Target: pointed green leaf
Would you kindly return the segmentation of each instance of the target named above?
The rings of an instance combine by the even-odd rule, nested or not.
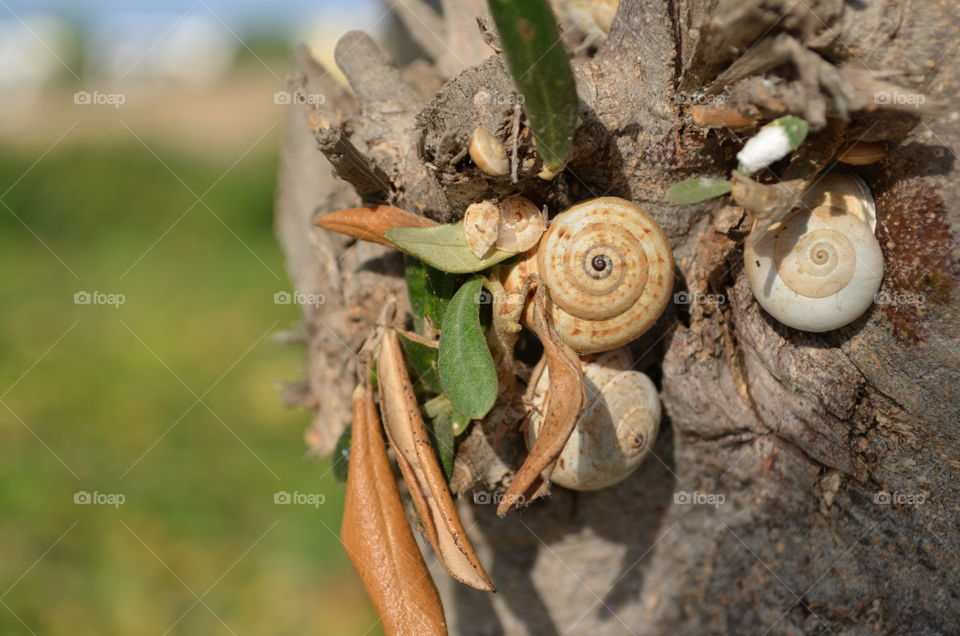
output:
[[[458,436],[465,432],[472,421],[470,417],[454,409],[451,414],[451,422],[454,436]]]
[[[412,380],[415,388],[421,386],[429,392],[438,393],[442,392],[437,364],[438,349],[422,342],[410,338],[398,331],[399,340],[408,365],[412,372]]]
[[[478,259],[467,246],[462,223],[458,222],[454,224],[440,225],[424,228],[393,228],[386,231],[385,236],[401,250],[444,272],[455,273],[469,273],[483,270],[514,255],[513,253],[496,250],[489,256],[483,259]]]
[[[788,115],[779,118],[767,124],[768,126],[775,125],[781,127],[786,133],[790,143],[791,150],[798,148],[805,139],[809,129],[809,125],[804,119]]]
[[[464,432],[472,421],[470,417],[456,410],[453,405],[445,394],[441,394],[424,403],[424,412],[431,418],[448,417],[452,426],[454,436],[458,436]]]
[[[410,303],[412,311],[415,330],[422,335],[424,324],[424,317],[428,318],[434,327],[438,329],[442,328],[442,317],[448,303],[456,290],[455,276],[432,267],[410,256],[405,256],[405,275]]]
[[[498,394],[498,383],[493,360],[482,331],[479,316],[482,281],[478,278],[472,278],[459,289],[451,301],[444,318],[444,327],[440,337],[438,363],[441,386],[457,410],[473,419],[481,419],[492,407]]]
[[[556,22],[547,0],[487,0],[514,83],[524,99],[524,108],[537,144],[537,150],[549,171],[555,173],[561,171],[570,153],[577,122],[578,100],[574,78]]]
[[[705,178],[694,178],[677,183],[670,187],[666,193],[667,201],[673,205],[687,205],[697,203],[729,193],[731,189],[731,184],[727,179]]]
[[[423,404],[423,410],[430,422],[429,430],[432,438],[433,445],[436,450],[441,467],[448,482],[452,474],[453,464],[455,454],[455,436],[453,415],[456,412],[446,395],[440,395]]]

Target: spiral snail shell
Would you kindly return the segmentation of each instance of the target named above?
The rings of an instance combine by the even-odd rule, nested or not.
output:
[[[830,331],[852,322],[869,308],[882,282],[884,264],[881,249],[874,233],[876,218],[874,202],[865,184],[854,175],[828,174],[803,196],[805,208],[798,210],[760,236],[749,235],[745,241],[744,264],[748,281],[760,305],[777,320],[793,328],[811,332]]]
[[[648,376],[631,368],[632,356],[626,347],[598,355],[591,361],[582,360],[587,402],[577,421],[573,432],[561,451],[550,477],[551,482],[566,488],[585,491],[602,489],[621,481],[631,474],[647,455],[658,433],[661,416],[660,400],[655,386]],[[544,419],[541,407],[549,388],[549,376],[545,364],[540,363],[534,371],[528,400],[533,406],[527,430],[527,444],[531,449],[539,434]]]
[[[609,351],[635,339],[651,327],[667,306],[673,286],[673,260],[667,236],[651,216],[631,202],[615,197],[602,197],[577,204],[556,216],[537,247],[536,271],[549,291],[553,305],[551,310],[554,325],[563,340],[580,354]],[[507,279],[508,290],[516,282]],[[527,262],[522,265],[529,271],[532,264]]]

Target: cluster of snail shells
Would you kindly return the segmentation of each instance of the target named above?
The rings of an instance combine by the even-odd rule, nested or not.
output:
[[[612,350],[634,340],[653,326],[670,301],[674,280],[673,258],[667,237],[655,220],[639,206],[617,197],[602,197],[578,203],[556,216],[534,250],[527,253],[507,274],[503,284],[508,292],[518,292],[526,277],[535,272],[549,293],[551,317],[558,334],[576,353],[587,354]]]
[[[504,288],[516,293],[531,274],[536,274],[549,295],[548,311],[559,337],[580,355],[588,401],[555,465],[550,480],[557,485],[576,490],[598,490],[625,479],[643,461],[658,432],[661,414],[658,392],[652,381],[643,373],[632,369],[632,357],[625,345],[651,329],[670,301],[674,280],[673,258],[667,237],[656,221],[639,206],[618,197],[603,197],[576,204],[555,217],[537,245],[525,253],[504,276]],[[532,448],[542,425],[550,376],[542,360],[531,378],[526,402],[532,407],[527,429],[527,443]]]
[[[876,211],[870,192],[860,178],[851,175],[827,174],[805,194],[802,206],[785,219],[761,234],[752,231],[745,242],[744,268],[753,293],[762,307],[781,323],[803,331],[822,332],[833,330],[854,321],[870,307],[881,284],[883,275],[883,258],[879,243],[875,237]]]
[[[572,490],[589,491],[605,488],[624,480],[642,463],[658,433],[661,417],[661,408],[657,390],[650,378],[643,373],[632,369],[632,356],[627,348],[620,348],[595,356],[592,360],[581,359],[587,402],[576,423],[574,430],[562,450],[549,477],[551,482]],[[532,407],[527,426],[527,445],[532,448],[540,432],[544,419],[544,405],[549,387],[549,373],[542,361],[534,370],[527,398]]]
[[[513,195],[498,202],[486,201],[471,204],[466,210],[463,221],[465,238],[468,246],[477,258],[482,258],[494,247],[499,250],[518,253],[527,251],[538,243],[546,228],[545,214],[532,201],[520,195]]]

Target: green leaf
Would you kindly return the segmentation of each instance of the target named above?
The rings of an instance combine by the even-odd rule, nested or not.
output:
[[[483,259],[478,259],[467,246],[462,223],[456,223],[425,228],[393,228],[386,231],[385,236],[401,250],[444,272],[455,273],[469,273],[483,270],[514,255],[514,253],[494,250],[493,254]]]
[[[422,342],[408,337],[403,333],[398,331],[399,340],[408,365],[413,373],[412,379],[415,388],[420,385],[430,392],[437,393],[442,392],[437,363],[438,349]]]
[[[771,126],[775,125],[783,128],[787,135],[790,145],[792,151],[798,148],[805,139],[809,129],[808,123],[804,119],[789,115],[778,118],[766,125]]]
[[[570,153],[577,122],[578,100],[574,78],[556,22],[547,0],[487,0],[514,83],[524,99],[524,108],[537,145],[537,150],[549,172],[556,173],[562,169]]]
[[[424,330],[424,317],[429,318],[430,322],[439,330],[442,326],[442,317],[445,310],[456,289],[455,277],[447,273],[432,267],[408,255],[405,259],[405,275],[413,316],[415,330],[422,334]]]
[[[436,417],[430,418],[430,425],[428,429],[433,446],[436,451],[441,468],[447,481],[451,479],[455,454],[454,441],[455,436],[451,416],[453,409],[439,413]]]
[[[441,394],[424,403],[424,411],[431,419],[444,417],[449,418],[453,431],[454,436],[458,436],[465,432],[472,420],[470,417],[456,410],[453,405],[445,394]]]
[[[348,473],[350,448],[352,430],[351,425],[348,424],[338,439],[331,457],[332,463],[332,473],[336,480],[340,482],[346,482]]]
[[[451,420],[454,436],[458,436],[466,431],[472,421],[472,418],[454,409],[451,414]]]
[[[448,482],[452,474],[453,462],[455,455],[455,438],[464,432],[472,419],[457,411],[447,396],[441,394],[423,404],[423,411],[431,422],[431,428],[434,444]]]
[[[482,288],[482,280],[475,277],[463,285],[454,296],[444,317],[444,327],[440,337],[438,363],[441,386],[457,410],[473,419],[481,419],[492,407],[498,394],[498,383],[493,360],[480,325],[478,297]]]
[[[729,180],[713,178],[693,178],[678,183],[670,187],[666,193],[667,201],[673,205],[688,205],[724,195],[731,191],[731,185]]]

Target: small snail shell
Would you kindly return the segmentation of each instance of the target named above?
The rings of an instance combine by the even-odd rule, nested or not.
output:
[[[816,207],[798,210],[761,236],[748,235],[745,244],[744,265],[749,283],[760,305],[777,320],[793,328],[813,332],[829,331],[850,323],[870,307],[882,282],[883,258],[879,243],[874,235],[876,220],[874,203],[865,185],[855,177],[843,175],[827,175],[804,196],[804,202]]]
[[[489,201],[477,202],[467,207],[463,219],[465,239],[470,250],[478,259],[483,258],[497,240],[500,221],[500,210],[495,203]]]
[[[539,243],[537,269],[553,301],[552,316],[555,327],[563,340],[579,353],[591,353],[611,350],[632,341],[652,327],[667,306],[674,282],[672,253],[666,235],[653,218],[633,203],[616,197],[603,197],[582,202],[557,215]]]
[[[468,151],[471,158],[480,170],[491,176],[504,176],[509,172],[510,164],[505,150],[501,142],[485,129],[477,127],[471,135]]]
[[[524,252],[536,245],[547,228],[543,212],[527,198],[519,195],[513,195],[500,202],[500,215],[499,230],[496,240],[496,247],[501,250],[511,252]]]
[[[561,452],[549,479],[558,485],[575,490],[598,490],[622,481],[636,469],[646,456],[657,435],[661,417],[660,400],[654,383],[643,373],[630,369],[632,357],[625,347],[599,355],[592,361],[581,361],[588,400],[570,437]],[[531,382],[532,390],[528,395],[534,407],[528,425],[526,438],[528,447],[532,448],[544,421],[542,405],[549,389],[549,375],[542,361],[535,371]]]

